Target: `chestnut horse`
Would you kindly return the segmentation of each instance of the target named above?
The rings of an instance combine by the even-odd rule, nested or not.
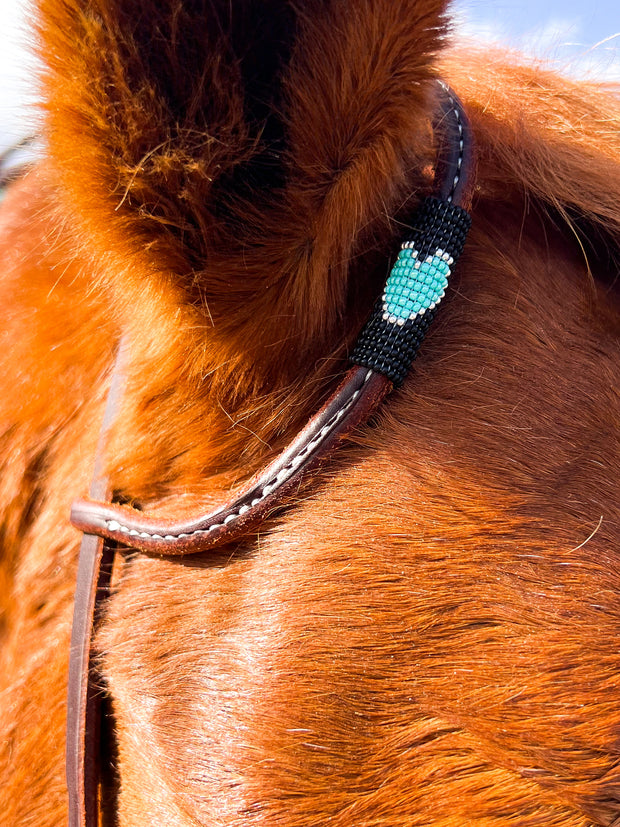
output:
[[[110,375],[121,335],[127,344],[124,393],[104,450],[106,473],[117,499],[170,518],[206,511],[278,454],[337,386],[353,344],[381,289],[396,248],[429,188],[437,143],[432,125],[440,76],[460,94],[473,127],[478,157],[470,237],[437,316],[406,381],[278,511],[234,541],[183,559],[133,552],[119,554],[96,643],[100,679],[111,713],[105,822],[125,827],[247,825],[584,827],[620,824],[620,298],[616,278],[620,249],[620,104],[612,94],[492,55],[450,48],[443,0],[39,0],[39,51],[43,58],[45,157],[8,193],[2,208],[2,355],[0,515],[0,823],[57,827],[67,820],[64,753],[69,642],[80,535],[69,523],[70,503],[88,491]]]

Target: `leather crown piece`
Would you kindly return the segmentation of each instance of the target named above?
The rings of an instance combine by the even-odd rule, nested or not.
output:
[[[102,680],[97,674],[92,644],[109,586],[115,551],[122,547],[158,555],[181,555],[201,552],[244,535],[286,505],[286,497],[297,490],[301,481],[333,452],[353,429],[367,421],[389,391],[403,382],[444,295],[450,274],[461,252],[471,222],[469,214],[473,184],[473,142],[469,124],[458,97],[439,80],[439,101],[433,124],[439,143],[432,195],[424,199],[413,222],[413,234],[404,243],[371,316],[359,336],[350,358],[351,366],[336,391],[285,450],[217,510],[185,522],[174,523],[158,521],[130,507],[110,503],[108,485],[102,472],[107,433],[118,412],[124,383],[123,366],[127,357],[123,343],[119,346],[99,441],[89,498],[75,501],[70,521],[84,533],[80,551],[71,642],[67,710],[66,771],[69,805],[69,827],[98,827],[101,808]]]

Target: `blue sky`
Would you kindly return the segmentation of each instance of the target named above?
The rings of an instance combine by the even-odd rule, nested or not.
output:
[[[594,80],[620,82],[620,0],[539,0],[454,0],[452,10],[457,22],[456,31],[479,40],[504,43],[525,53],[551,61],[561,71],[579,77],[586,76]]]
[[[471,0],[455,0],[451,6],[457,22],[457,31],[478,40],[505,43],[525,53],[551,61],[560,71],[579,77],[587,77],[594,80],[620,82],[620,3],[616,0],[594,0],[578,2],[573,0]]]
[[[620,83],[620,0],[594,0],[578,2],[574,0],[453,0],[452,11],[456,20],[455,30],[458,37],[470,37],[479,42],[499,42],[553,62],[562,71],[576,76]],[[28,28],[24,0],[0,0],[0,149],[31,129],[32,119],[24,103],[33,98],[28,82],[32,69],[26,46]]]

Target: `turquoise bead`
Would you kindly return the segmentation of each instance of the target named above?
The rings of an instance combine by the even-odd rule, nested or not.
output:
[[[416,252],[409,248],[403,248],[400,252],[386,284],[383,300],[383,317],[393,323],[403,324],[407,320],[423,315],[431,306],[435,306],[442,299],[451,272],[448,261],[444,260],[444,252],[438,249],[433,256],[428,256],[425,261],[420,262]]]

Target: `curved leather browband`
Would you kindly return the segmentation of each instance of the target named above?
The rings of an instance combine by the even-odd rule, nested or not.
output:
[[[310,421],[294,441],[265,469],[248,482],[231,503],[211,513],[188,522],[170,523],[142,517],[141,513],[127,506],[118,506],[85,499],[74,502],[71,515],[72,523],[79,529],[113,540],[117,540],[145,552],[175,555],[200,552],[223,541],[239,535],[280,505],[283,498],[331,452],[342,436],[367,419],[389,390],[392,384],[382,375],[361,367],[353,367],[346,375],[340,386],[320,411]]]
[[[197,553],[245,535],[267,517],[285,506],[307,474],[318,467],[358,425],[366,422],[392,387],[400,384],[409,369],[444,292],[438,292],[422,308],[403,298],[407,313],[401,308],[398,289],[386,286],[386,293],[377,303],[353,350],[351,367],[334,393],[295,439],[276,459],[250,480],[217,510],[183,522],[160,521],[129,507],[105,502],[109,486],[101,474],[107,433],[119,410],[126,354],[123,344],[119,348],[98,446],[90,498],[75,501],[71,515],[72,523],[84,532],[80,554],[71,643],[67,713],[66,767],[69,802],[69,827],[98,827],[100,814],[101,750],[100,732],[102,687],[98,685],[92,646],[109,583],[114,553],[120,546],[162,556]],[[420,272],[428,274],[437,291],[443,291],[433,267],[447,274],[460,253],[471,221],[466,211],[470,207],[473,183],[473,144],[469,124],[456,95],[441,81],[438,113],[433,124],[440,139],[432,197],[424,200],[413,225],[412,237],[404,243],[400,255],[413,283],[420,283]],[[389,278],[398,281],[397,264]]]

